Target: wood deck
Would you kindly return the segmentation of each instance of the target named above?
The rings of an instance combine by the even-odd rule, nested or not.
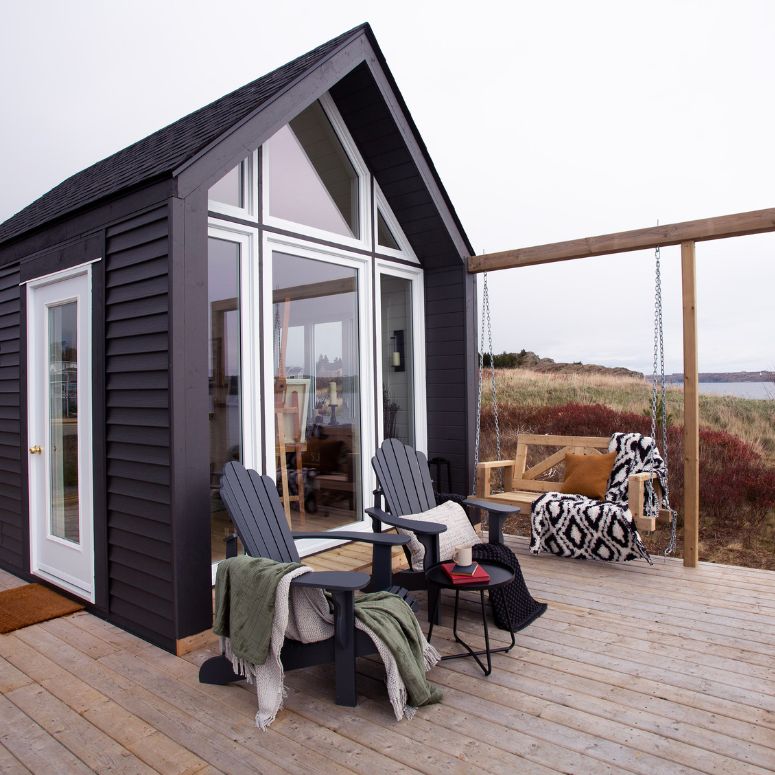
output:
[[[550,603],[549,612],[519,635],[514,652],[494,656],[494,673],[486,680],[469,659],[445,662],[430,675],[446,691],[442,704],[421,709],[412,721],[395,722],[387,702],[378,661],[361,660],[360,704],[355,710],[334,706],[332,671],[320,668],[287,674],[287,706],[266,734],[254,728],[255,696],[251,687],[214,687],[197,684],[197,664],[209,655],[207,648],[178,659],[88,614],[79,613],[0,637],[0,772],[310,773],[368,772],[490,773],[759,773],[775,771],[775,572],[705,564],[686,570],[679,561],[659,560],[653,569],[641,563],[619,566],[528,557],[522,541],[511,539],[519,554],[533,595]],[[363,564],[359,551],[346,547],[312,561],[320,567]],[[434,643],[444,651],[451,648],[448,628],[434,630]],[[470,607],[462,624],[475,643],[479,630]],[[0,571],[0,589],[21,583]]]

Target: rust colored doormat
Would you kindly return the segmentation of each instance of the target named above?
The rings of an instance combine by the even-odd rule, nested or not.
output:
[[[28,584],[0,592],[0,634],[8,633],[15,630],[82,610],[84,606],[56,593],[44,586],[37,584]]]

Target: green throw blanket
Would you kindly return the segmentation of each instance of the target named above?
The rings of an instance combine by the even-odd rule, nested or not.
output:
[[[418,707],[439,702],[443,699],[441,690],[426,679],[426,671],[430,668],[425,659],[425,648],[427,644],[414,614],[407,604],[395,594],[385,591],[362,594],[355,602],[355,616],[379,637],[393,655],[406,688],[408,705]]]
[[[335,633],[328,600],[321,589],[293,588],[287,575],[296,576],[308,569],[298,563],[279,563],[263,558],[240,557],[223,560],[218,566],[216,579],[214,632],[222,638],[225,652],[235,667],[256,685],[259,703],[256,723],[263,729],[273,720],[282,703],[282,668],[280,653],[284,636],[307,642],[323,641]],[[437,651],[427,643],[414,614],[406,603],[394,594],[384,591],[360,595],[355,601],[356,627],[371,637],[385,664],[388,692],[397,718],[413,716],[414,708],[441,701],[441,690],[428,682],[425,673],[440,659]]]
[[[255,665],[263,665],[268,655],[271,639],[277,586],[283,576],[296,569],[302,567],[300,563],[281,563],[265,558],[254,558],[242,555],[220,562],[217,568],[215,594],[215,613],[213,629],[216,635],[230,639],[232,652],[242,660]]]

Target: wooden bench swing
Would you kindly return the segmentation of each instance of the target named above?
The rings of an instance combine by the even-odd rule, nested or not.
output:
[[[468,258],[467,267],[470,274],[602,256],[670,246],[680,246],[682,303],[684,388],[683,395],[683,495],[682,515],[683,559],[685,567],[697,567],[699,560],[699,526],[700,504],[699,469],[699,429],[696,258],[696,242],[727,239],[749,235],[775,232],[775,208],[759,210],[669,224],[509,250],[483,255],[473,255]]]
[[[531,514],[533,503],[545,492],[565,492],[564,480],[566,455],[599,455],[609,451],[609,437],[548,435],[523,433],[518,435],[515,458],[502,459],[488,286],[485,272],[483,286],[479,357],[479,372],[475,461],[475,495],[481,499],[517,506],[525,514]],[[676,537],[676,512],[670,508],[669,492],[664,492],[656,472],[639,472],[628,476],[628,506],[638,531],[654,532],[659,524],[671,526],[671,533],[665,554],[674,552]],[[651,435],[656,441],[657,427],[661,423],[663,453],[666,474],[668,470],[667,441],[667,402],[664,357],[660,250],[657,246],[655,253],[655,294],[654,367],[651,396]],[[483,376],[484,372],[485,328],[489,347],[489,366],[496,441],[496,461],[479,462]],[[648,487],[653,488],[657,507],[646,513]],[[544,457],[528,466],[531,449],[539,448]],[[493,473],[500,471],[500,489],[494,490]]]
[[[490,501],[513,504],[529,515],[533,503],[542,493],[553,491],[563,491],[565,455],[570,454],[598,455],[608,451],[609,437],[520,434],[517,438],[516,454],[514,459],[480,462],[477,466],[477,497]],[[651,479],[658,501],[662,503],[662,491],[658,480],[653,473],[637,473],[629,476],[628,489],[629,507],[638,531],[653,532],[658,524],[670,526],[672,517],[670,510],[661,508],[655,516],[645,514],[646,483]],[[555,450],[539,461],[527,468],[531,448],[546,448]],[[493,472],[502,469],[502,491],[493,492]]]

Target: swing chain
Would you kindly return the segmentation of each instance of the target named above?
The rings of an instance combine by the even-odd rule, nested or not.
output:
[[[492,331],[487,273],[483,273],[483,286],[482,309],[478,358],[478,382],[474,465],[472,481],[474,493],[476,492],[476,487],[480,450],[482,397],[484,366],[485,338],[485,330],[487,334],[487,342],[489,361],[491,392],[496,439],[496,459],[501,460],[501,437],[499,421],[499,414],[492,339]]]
[[[667,419],[667,397],[664,360],[664,344],[660,249],[658,245],[655,249],[655,312],[654,335],[654,351],[651,402],[651,435],[655,443],[657,439],[657,417],[660,416],[661,424],[661,446],[666,472],[663,495],[664,505],[671,515],[671,531],[670,538],[664,552],[665,557],[674,552],[676,543],[677,513],[670,505],[669,496],[669,461]],[[653,486],[649,481],[649,485],[653,497]],[[657,510],[660,505],[654,500]],[[661,407],[658,407],[658,400],[661,400]]]
[[[476,490],[477,475],[480,451],[481,414],[482,394],[482,381],[484,346],[484,329],[485,315],[483,306],[482,311],[482,324],[480,330],[480,342],[478,350],[478,372],[476,423],[474,460],[474,467],[472,481],[474,495]]]
[[[496,436],[496,459],[501,460],[501,438],[499,422],[499,412],[493,351],[489,296],[486,273],[485,272],[483,292],[483,305],[486,312],[486,321],[488,337],[488,350],[490,362],[491,393],[493,408],[493,413]]]
[[[651,436],[656,442],[657,434],[657,419],[659,411],[657,406],[658,394],[658,370],[663,343],[662,332],[662,302],[661,279],[661,261],[660,250],[658,246],[655,250],[655,306],[654,329],[654,344],[651,401]],[[663,351],[662,359],[663,364]]]

